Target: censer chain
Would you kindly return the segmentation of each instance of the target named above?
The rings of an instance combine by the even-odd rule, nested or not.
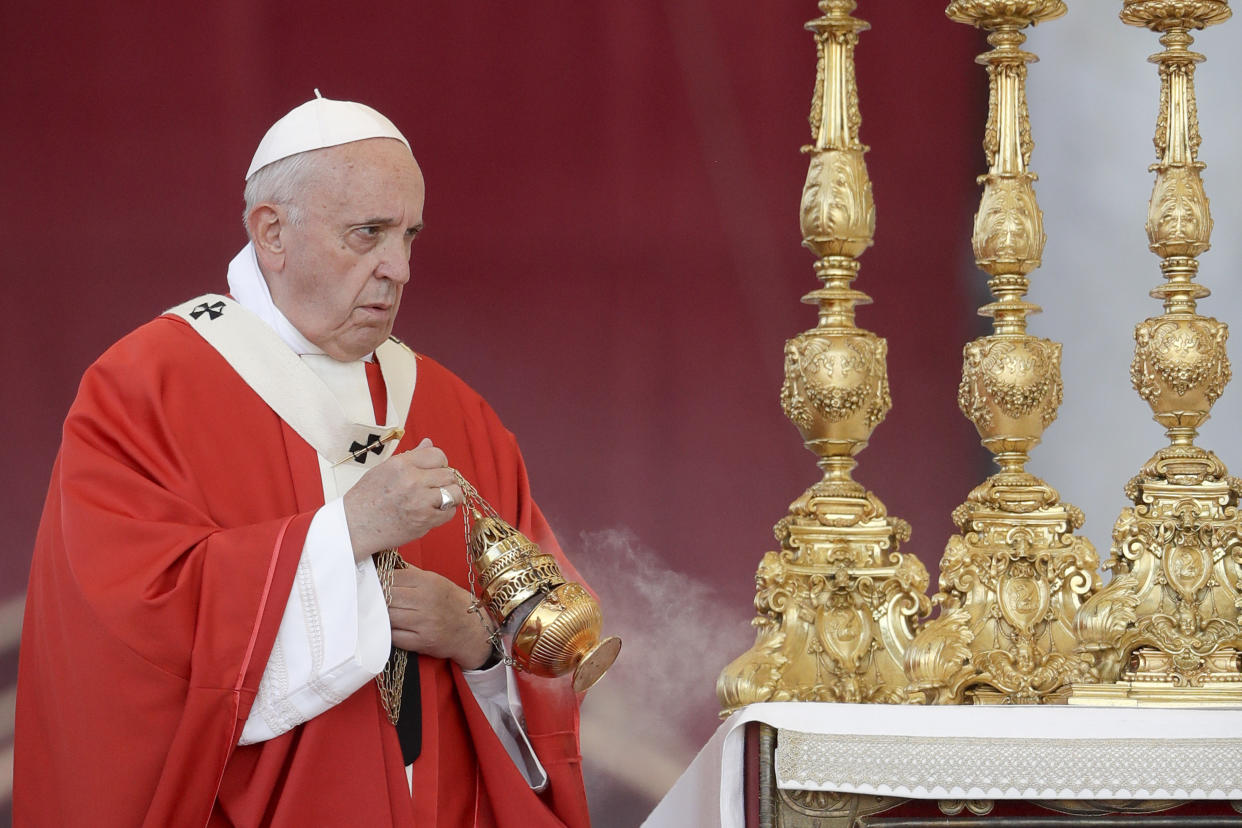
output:
[[[396,725],[401,711],[402,694],[409,652],[398,647],[394,647],[384,669],[375,677],[383,707],[391,723]],[[392,581],[395,570],[404,568],[408,565],[394,548],[379,552],[375,563],[386,606],[391,606]]]
[[[517,667],[516,661],[506,651],[503,644],[500,626],[491,623],[478,596],[475,567],[470,553],[470,536],[471,514],[476,511],[484,515],[501,520],[500,516],[459,471],[452,469],[454,475],[463,493],[464,501],[462,505],[464,544],[466,552],[466,566],[469,590],[472,600],[468,610],[476,615],[488,634],[488,638],[501,663],[511,667]]]
[[[463,521],[469,591],[472,599],[468,610],[479,618],[500,661],[509,666],[517,666],[513,658],[505,652],[500,627],[490,623],[477,592],[475,571],[469,551],[471,512],[475,511],[493,518],[501,519],[496,511],[455,468],[453,472],[464,496]],[[384,668],[376,677],[382,705],[391,723],[395,725],[400,717],[402,694],[409,653],[395,646]],[[376,554],[376,567],[386,605],[391,605],[393,575],[396,570],[408,566],[395,549],[389,549]]]

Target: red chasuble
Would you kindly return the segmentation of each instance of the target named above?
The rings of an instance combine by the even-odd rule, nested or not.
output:
[[[423,747],[414,767],[412,799],[395,731],[385,716],[373,681],[318,717],[271,741],[243,747],[236,744],[256,693],[291,587],[305,534],[323,495],[315,453],[245,384],[211,346],[180,319],[162,316],[118,342],[86,372],[65,426],[33,558],[19,669],[13,807],[17,826],[446,826],[584,826],[589,823],[577,739],[577,702],[568,682],[520,677],[529,738],[549,776],[548,790],[534,794],[501,746],[454,663],[420,655]],[[416,387],[400,451],[428,436],[504,518],[557,558],[569,579],[578,580],[532,500],[517,444],[484,400],[439,364],[420,356]],[[461,523],[456,519],[401,549],[406,560],[467,586],[467,561]]]

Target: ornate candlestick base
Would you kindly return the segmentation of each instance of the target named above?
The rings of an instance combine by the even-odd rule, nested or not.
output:
[[[1231,15],[1226,0],[1183,0],[1177,3],[1125,0],[1121,20],[1160,32],[1165,50],[1150,59],[1160,67],[1161,95],[1155,142],[1158,160],[1146,227],[1152,251],[1160,257],[1165,283],[1151,292],[1164,302],[1165,313],[1137,325],[1131,377],[1135,390],[1148,402],[1170,440],[1125,488],[1134,505],[1123,510],[1114,528],[1110,564],[1117,577],[1082,608],[1075,622],[1082,656],[1090,666],[1090,682],[1074,686],[1072,702],[1122,704],[1242,704],[1242,624],[1242,518],[1237,511],[1242,485],[1213,453],[1193,444],[1198,430],[1230,379],[1226,324],[1197,313],[1197,302],[1210,292],[1193,281],[1198,269],[1197,256],[1209,248],[1212,221],[1197,154],[1200,142],[1193,72],[1203,56],[1191,51],[1191,30],[1222,22]]]
[[[1126,487],[1136,506],[1124,509],[1114,529],[1111,566],[1117,574],[1112,581],[1081,609],[1075,624],[1081,650],[1091,665],[1089,681],[1074,686],[1071,704],[1242,705],[1242,636],[1238,605],[1242,598],[1242,519],[1237,511],[1242,482],[1227,475],[1224,465],[1212,454],[1195,447],[1161,450]]]
[[[757,639],[754,646],[724,669],[717,686],[724,714],[756,701],[817,701],[898,703],[905,699],[902,654],[912,638],[916,620],[929,612],[927,571],[916,558],[895,551],[910,536],[908,523],[886,515],[884,505],[869,492],[859,497],[824,494],[818,483],[797,500],[775,530],[782,549],[765,554],[756,577]]]
[[[924,703],[1035,703],[1064,701],[1069,684],[1085,676],[1085,666],[1075,657],[1072,621],[1085,596],[1098,586],[1098,557],[1089,541],[1072,534],[1084,521],[1080,509],[1060,502],[1057,492],[1031,475],[1029,481],[1003,480],[1003,472],[975,490],[953,516],[963,533],[950,538],[941,562],[940,591],[935,598],[943,604],[941,616],[924,627],[907,651],[905,665],[910,681],[909,700]],[[1020,503],[1026,512],[1013,510]]]

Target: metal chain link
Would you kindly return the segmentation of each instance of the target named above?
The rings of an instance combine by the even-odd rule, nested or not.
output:
[[[395,725],[399,719],[405,675],[408,663],[408,651],[395,646],[384,668],[375,678],[383,707],[391,723]],[[386,549],[377,554],[375,564],[386,606],[391,606],[393,578],[395,571],[406,567],[406,563],[395,549]]]
[[[462,515],[468,586],[472,600],[468,610],[478,617],[486,632],[494,650],[497,654],[500,662],[508,666],[517,667],[516,661],[505,651],[500,625],[493,626],[484,610],[478,595],[475,566],[470,551],[470,541],[471,515],[472,511],[499,520],[503,520],[495,510],[464,477],[458,470],[452,469],[454,476],[463,493]]]
[[[464,477],[458,470],[451,469],[463,493],[463,527],[467,574],[471,603],[467,610],[478,617],[500,662],[508,666],[517,667],[516,661],[505,651],[500,627],[492,624],[478,596],[475,567],[470,553],[470,530],[473,512],[503,521],[495,510]],[[390,721],[395,725],[400,715],[403,688],[408,659],[407,651],[395,647],[383,670],[376,677],[382,704]],[[394,548],[377,553],[375,563],[385,603],[390,607],[394,571],[409,566]],[[403,430],[396,429],[371,445],[402,436]],[[371,449],[370,445],[351,455],[353,456]]]

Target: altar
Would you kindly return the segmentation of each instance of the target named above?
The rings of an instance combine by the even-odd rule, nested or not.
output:
[[[787,702],[751,705],[727,718],[644,824],[645,828],[814,826],[820,828],[958,826],[1128,825],[1236,825],[1242,817],[1242,709],[992,705],[935,707]]]

